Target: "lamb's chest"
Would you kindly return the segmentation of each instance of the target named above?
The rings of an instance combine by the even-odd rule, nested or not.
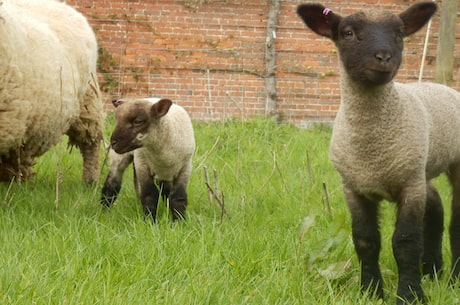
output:
[[[398,188],[411,178],[419,174],[423,175],[423,165],[426,161],[423,155],[420,151],[414,150],[408,145],[403,145],[403,141],[397,141],[388,137],[378,137],[365,141],[357,141],[351,136],[345,136],[341,134],[335,134],[332,139],[330,150],[330,160],[341,176],[344,183],[353,190],[361,194],[371,197],[379,196],[388,200],[392,200],[392,194],[396,194]]]
[[[134,162],[137,169],[141,166],[149,169],[151,176],[157,179],[167,181],[173,181],[180,171],[183,165],[184,164],[182,160],[177,160],[173,155],[169,154],[164,154],[160,152],[154,152],[143,148],[135,150],[134,157]]]

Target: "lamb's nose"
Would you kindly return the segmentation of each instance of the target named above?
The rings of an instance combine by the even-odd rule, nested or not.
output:
[[[375,54],[376,59],[381,63],[384,64],[388,63],[392,57],[392,56],[389,52],[385,51],[380,51]]]

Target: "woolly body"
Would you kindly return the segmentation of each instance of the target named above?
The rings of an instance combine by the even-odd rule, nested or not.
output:
[[[452,281],[458,280],[460,272],[460,94],[444,85],[425,83],[402,84],[393,81],[402,61],[403,37],[411,35],[422,27],[436,11],[436,5],[431,1],[414,4],[398,15],[387,12],[365,11],[343,17],[319,4],[299,5],[298,12],[308,27],[318,34],[330,38],[338,48],[340,58],[341,80],[341,103],[334,125],[330,149],[330,159],[342,177],[344,194],[352,217],[352,229],[354,245],[361,264],[361,284],[363,291],[375,292],[378,297],[383,297],[383,280],[378,262],[381,243],[378,220],[378,204],[383,198],[397,203],[398,213],[392,241],[394,257],[398,266],[398,304],[425,299],[421,285],[420,262],[423,267],[423,273],[434,277],[434,273],[442,268],[442,258],[443,206],[439,195],[430,180],[442,173],[447,173],[453,190],[452,213],[450,232],[452,259]]]
[[[79,146],[84,159],[83,179],[90,183],[97,178],[99,151],[104,118],[96,77],[97,45],[95,35],[84,17],[68,5],[53,0],[9,0],[0,4],[0,87],[0,154],[1,158],[0,173],[1,179],[8,180],[13,176],[21,179],[30,177],[34,158],[41,155],[60,141],[62,134],[69,135],[69,144]]]
[[[187,201],[186,190],[192,168],[192,158],[195,148],[193,127],[190,118],[185,110],[177,104],[173,104],[168,100],[150,99],[121,100],[116,112],[116,126],[111,139],[112,148],[110,153],[111,157],[110,169],[102,191],[102,204],[109,206],[114,202],[121,188],[122,176],[127,166],[133,161],[134,165],[136,190],[144,208],[144,212],[151,215],[155,221],[159,192],[153,182],[154,178],[160,182],[160,190],[165,198],[169,197],[174,219],[184,218]],[[139,129],[134,125],[139,124]]]
[[[346,73],[342,73],[342,102],[336,117],[330,149],[330,159],[349,187],[369,197],[377,196],[392,201],[397,200],[401,188],[416,177],[422,181],[429,180],[448,170],[451,164],[460,161],[460,137],[457,133],[460,129],[460,95],[454,90],[443,85],[428,83],[414,83],[410,84],[390,83],[371,92],[364,90],[352,90],[348,83]]]

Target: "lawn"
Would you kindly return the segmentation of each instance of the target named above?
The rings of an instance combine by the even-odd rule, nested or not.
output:
[[[103,210],[99,203],[101,185],[107,171],[107,165],[103,166],[100,182],[93,186],[85,186],[81,181],[81,161],[77,149],[67,151],[66,140],[39,159],[35,167],[36,177],[26,182],[0,185],[0,304],[182,304],[370,304],[359,292],[359,265],[352,245],[349,215],[341,191],[339,176],[328,160],[328,149],[331,132],[330,126],[318,125],[306,130],[267,119],[255,119],[244,122],[237,120],[208,123],[194,122],[197,148],[194,160],[194,169],[188,190],[189,204],[186,221],[174,223],[170,220],[165,202],[160,205],[157,225],[144,217],[133,187],[131,169],[126,174],[122,191],[115,205],[109,210]],[[380,259],[385,283],[386,300],[374,304],[394,304],[397,280],[396,267],[391,250],[391,236],[394,220],[394,206],[385,202],[382,206],[382,234],[383,248]],[[423,286],[431,304],[454,304],[460,302],[459,291],[448,286],[447,272],[437,281],[424,280]],[[436,181],[445,204],[449,208],[450,194],[446,179],[442,177]],[[447,271],[451,262],[447,232],[443,248]],[[113,126],[110,117],[106,137]],[[446,228],[450,210],[446,207]]]

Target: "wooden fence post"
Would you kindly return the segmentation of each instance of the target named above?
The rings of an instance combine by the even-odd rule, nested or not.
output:
[[[277,92],[276,89],[276,51],[275,44],[276,34],[276,30],[280,8],[280,0],[270,0],[270,8],[268,17],[265,50],[265,55],[266,71],[265,76],[266,96],[265,115],[271,115],[275,113],[276,107]]]

